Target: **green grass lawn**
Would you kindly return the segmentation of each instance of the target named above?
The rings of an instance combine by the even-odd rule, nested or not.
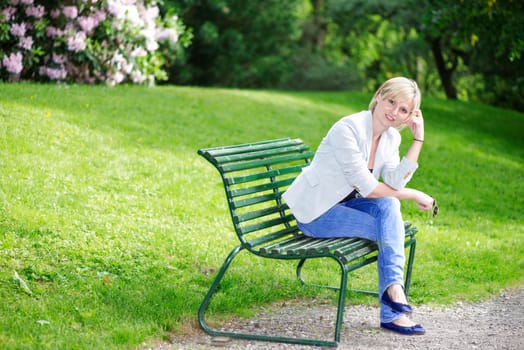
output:
[[[0,84],[0,344],[6,349],[123,349],[140,347],[142,343],[167,338],[196,326],[196,311],[212,280],[213,272],[237,242],[230,223],[220,178],[212,166],[195,154],[199,148],[290,136],[301,138],[315,148],[331,125],[340,117],[366,108],[371,95],[358,93],[303,93],[179,87],[148,88],[131,86],[108,87],[23,84]],[[502,289],[521,285],[524,275],[523,207],[524,201],[524,114],[476,104],[427,98],[422,101],[427,134],[420,165],[411,185],[437,197],[441,210],[436,220],[419,211],[412,202],[403,203],[404,217],[420,228],[410,300],[416,304],[446,304],[460,300],[480,300]],[[217,320],[236,314],[249,315],[252,310],[243,306],[261,305],[286,298],[333,297],[332,293],[302,286],[296,281],[292,263],[261,260],[243,254],[234,264],[209,312]],[[376,274],[374,265],[352,275],[351,286],[375,288]],[[329,261],[312,264],[319,279],[326,280],[337,278],[337,266]],[[349,294],[349,303],[376,303],[375,299]]]

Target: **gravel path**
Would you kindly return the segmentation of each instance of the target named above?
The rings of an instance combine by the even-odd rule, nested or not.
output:
[[[524,349],[524,288],[519,289],[506,291],[488,301],[470,304],[458,303],[451,307],[441,307],[421,306],[415,307],[413,318],[416,322],[423,324],[426,329],[426,334],[421,336],[404,336],[382,330],[378,326],[378,307],[358,305],[346,307],[341,339],[338,349],[474,349],[504,349],[519,350]],[[331,340],[336,308],[316,299],[311,301],[289,302],[279,305],[275,305],[249,320],[231,320],[224,328],[247,331],[256,330],[270,334],[280,332],[293,336],[304,334],[311,336],[319,336]],[[198,329],[192,331],[191,335],[176,337],[169,343],[158,344],[146,349],[161,350],[193,349],[198,350],[227,349],[315,349],[319,347],[210,337]]]

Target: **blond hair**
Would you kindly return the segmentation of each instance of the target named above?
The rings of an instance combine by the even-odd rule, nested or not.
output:
[[[379,96],[383,98],[390,98],[398,101],[399,100],[411,101],[413,105],[413,109],[410,113],[420,108],[421,100],[421,94],[417,84],[414,80],[403,77],[395,77],[384,82],[380,88],[376,92],[369,105],[369,110],[373,112],[377,104],[377,99]]]

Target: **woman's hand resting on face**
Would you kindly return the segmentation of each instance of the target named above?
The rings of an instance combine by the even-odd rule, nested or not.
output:
[[[421,110],[414,110],[411,117],[406,123],[407,127],[411,130],[412,133],[414,138],[418,140],[424,140],[424,121]]]

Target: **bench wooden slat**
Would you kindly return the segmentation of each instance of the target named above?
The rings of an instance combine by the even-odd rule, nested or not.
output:
[[[270,158],[279,155],[289,154],[293,154],[298,152],[303,154],[310,148],[306,145],[301,144],[303,145],[299,145],[284,147],[273,148],[256,151],[249,150],[249,154],[245,153],[238,153],[215,157],[216,161],[220,164],[232,163],[240,161],[244,162],[248,160],[264,158]]]
[[[333,251],[342,247],[346,246],[350,243],[361,240],[357,238],[337,238],[327,242],[322,241],[322,240],[308,247],[304,247],[304,249],[320,253],[326,253],[329,251]]]
[[[271,227],[279,224],[283,224],[289,222],[290,220],[294,220],[293,214],[289,214],[285,216],[273,219],[267,220],[250,225],[244,226],[239,226],[238,228],[240,232],[241,236],[251,232],[257,231]]]
[[[418,229],[409,222],[405,222],[405,234],[406,236],[410,236],[414,237],[414,236],[418,231]]]
[[[260,247],[259,252],[264,249],[266,243],[277,241],[290,235],[296,235],[299,231],[296,225],[294,226],[290,226],[280,230],[267,235],[248,240],[245,241],[246,246],[250,248],[255,248]]]
[[[325,253],[329,251],[334,251],[341,247],[347,247],[349,243],[354,243],[361,240],[357,238],[340,238],[320,239],[309,237],[301,234],[300,236],[289,238],[264,247],[260,250],[264,253],[269,254],[286,254],[291,255],[304,254],[311,255]]]
[[[294,239],[283,242],[279,245],[273,246],[270,251],[273,254],[292,255],[296,255],[299,250],[304,246],[311,244],[311,243],[317,239],[303,235],[300,235]]]
[[[293,251],[293,254],[319,254],[332,252],[337,249],[340,249],[341,246],[346,247],[350,245],[350,244],[354,245],[360,241],[359,239],[351,238],[344,238],[345,242],[341,242],[337,241],[339,239],[322,240],[313,244],[309,244],[299,248]]]
[[[289,178],[284,180],[276,181],[272,181],[268,183],[241,188],[239,189],[231,190],[230,193],[232,197],[238,197],[260,192],[262,192],[288,186],[293,182],[294,178]]]
[[[336,242],[337,239],[333,238],[325,239],[316,239],[310,237],[310,240],[304,244],[298,246],[292,247],[288,247],[287,250],[294,254],[298,254],[315,253],[320,253],[328,251],[331,243]]]
[[[228,163],[223,165],[219,165],[221,171],[225,173],[236,171],[256,168],[263,167],[267,167],[283,163],[287,163],[291,161],[306,160],[304,159],[309,158],[309,153],[305,153],[303,154],[290,154],[283,156],[274,157],[257,160],[253,160],[242,162]]]
[[[258,218],[285,211],[285,210],[289,209],[287,204],[278,205],[265,208],[240,214],[236,214],[233,216],[235,223],[243,222]]]
[[[248,182],[265,179],[267,178],[276,177],[283,175],[296,174],[300,173],[300,172],[303,167],[309,165],[306,163],[284,168],[277,169],[273,169],[269,171],[258,172],[253,174],[247,175],[227,177],[226,176],[224,180],[227,185],[231,185],[242,184]]]
[[[240,199],[234,200],[230,199],[230,205],[232,209],[237,209],[252,205],[258,204],[274,200],[281,197],[282,192],[277,192],[273,193],[269,193],[261,196],[252,197],[244,199]]]
[[[275,148],[284,147],[303,144],[303,141],[299,139],[281,138],[282,139],[269,140],[252,143],[248,143],[236,145],[215,147],[202,149],[198,150],[198,154],[199,154],[207,158],[208,157],[213,159],[213,163],[217,163],[216,158],[222,156],[235,154],[255,152],[257,151]]]
[[[369,254],[377,251],[377,245],[370,241],[367,244],[358,249],[354,249],[350,248],[346,250],[336,250],[335,255],[339,256],[346,264],[352,261],[363,257]]]
[[[357,250],[365,247],[374,246],[373,248],[376,248],[376,244],[375,242],[363,239],[357,239],[347,244],[337,248],[338,249],[334,250],[340,254],[347,254],[352,251],[356,251]]]
[[[288,247],[294,244],[299,244],[304,241],[307,237],[303,235],[299,235],[301,236],[296,236],[288,238],[284,240],[278,241],[268,245],[261,248],[260,249],[261,253],[266,254],[283,254],[283,250],[289,249],[288,248]]]

